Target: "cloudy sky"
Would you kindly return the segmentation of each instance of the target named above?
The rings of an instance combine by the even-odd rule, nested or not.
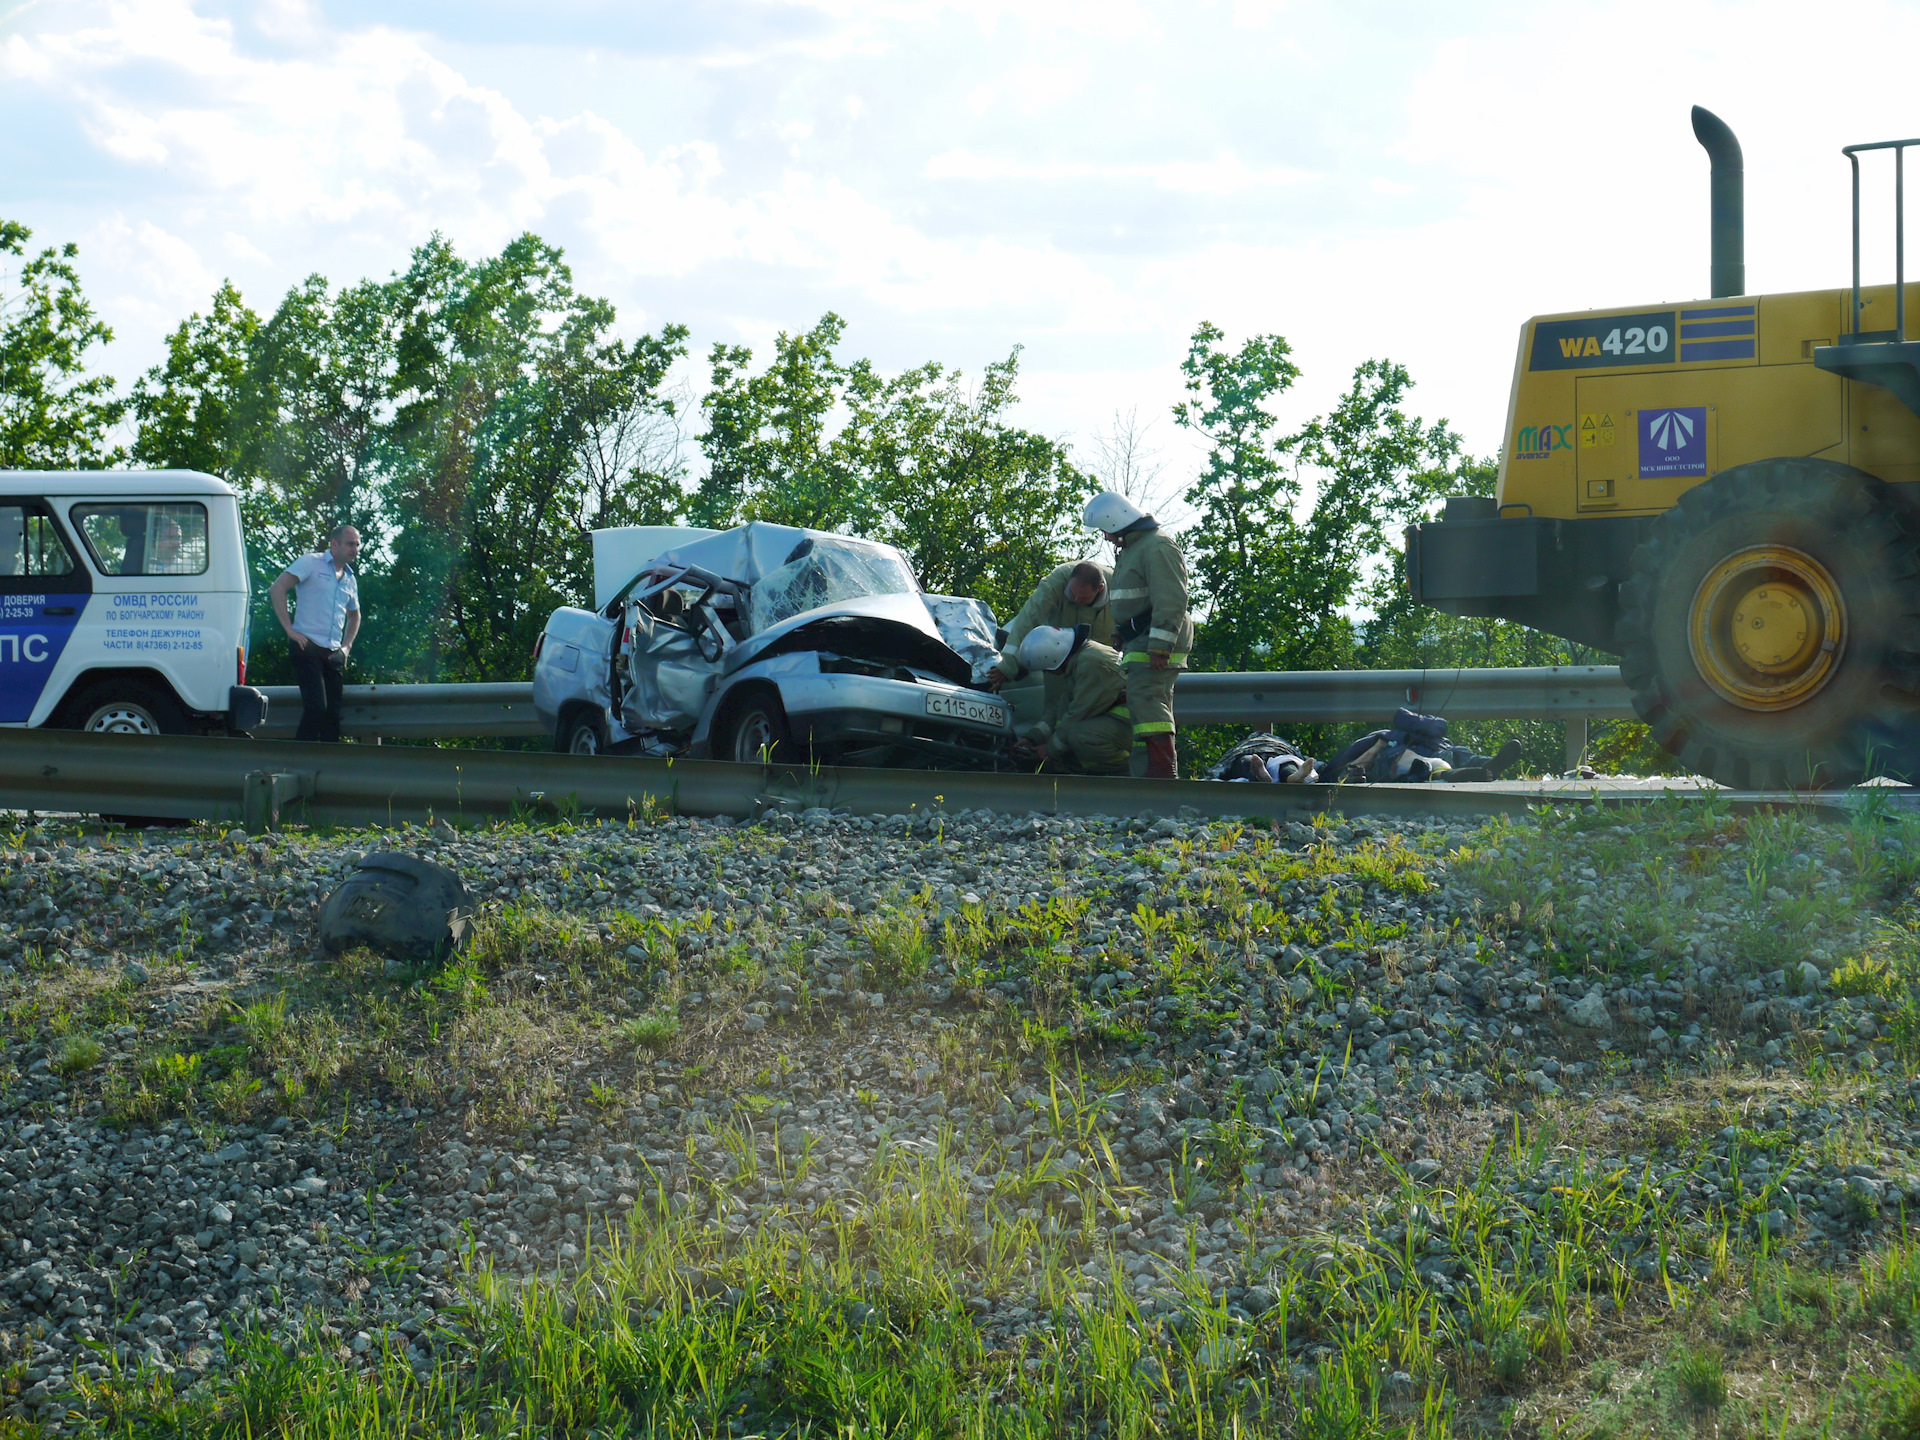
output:
[[[78,240],[87,288],[119,337],[106,363],[125,380],[155,359],[162,335],[230,276],[261,310],[306,273],[347,281],[390,273],[434,230],[476,256],[529,228],[565,247],[582,288],[612,297],[629,332],[680,320],[702,350],[718,339],[758,345],[833,308],[849,320],[849,348],[893,369],[933,358],[972,369],[1023,344],[1025,423],[1085,445],[1120,411],[1137,408],[1175,472],[1191,464],[1166,417],[1192,326],[1284,333],[1307,373],[1289,418],[1325,404],[1361,359],[1387,355],[1411,367],[1419,412],[1449,418],[1481,453],[1498,445],[1519,322],[1535,312],[1689,299],[1707,290],[1707,163],[1688,130],[1688,106],[1702,102],[1733,125],[1747,151],[1749,287],[1771,291],[1842,284],[1848,255],[1844,142],[1920,134],[1920,108],[1900,86],[1873,86],[1874,55],[1915,53],[1920,6],[1879,4],[1481,3],[902,3],[612,0],[0,0],[0,215],[27,222],[41,241]],[[1870,225],[1868,260],[1890,271],[1890,222]]]

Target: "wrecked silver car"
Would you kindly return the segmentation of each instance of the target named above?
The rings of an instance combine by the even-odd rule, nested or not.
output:
[[[887,545],[805,529],[755,522],[723,532],[635,531],[650,541],[677,541],[647,558],[618,587],[596,585],[597,612],[565,606],[551,616],[535,654],[534,706],[562,752],[706,757],[743,761],[815,759],[835,764],[992,769],[999,765],[1012,738],[1012,706],[980,687],[995,657],[995,617],[981,601],[924,594],[902,554]]]

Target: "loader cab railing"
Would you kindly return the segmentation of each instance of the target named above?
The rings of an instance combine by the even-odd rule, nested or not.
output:
[[[1880,386],[1920,417],[1920,342],[1909,342],[1905,336],[1904,216],[1904,151],[1911,146],[1920,146],[1920,138],[1856,144],[1842,148],[1852,168],[1852,306],[1850,331],[1839,335],[1837,345],[1815,347],[1812,358],[1817,367],[1855,382]],[[1893,150],[1895,165],[1895,323],[1892,329],[1861,330],[1861,171],[1859,155],[1876,150]]]
[[[1852,320],[1850,333],[1839,336],[1839,344],[1905,343],[1904,233],[1904,152],[1907,147],[1920,145],[1920,139],[1905,139],[1844,146],[1842,153],[1849,159],[1852,175]],[[1864,152],[1890,149],[1894,152],[1895,172],[1895,325],[1893,330],[1861,331],[1861,172],[1859,156]]]

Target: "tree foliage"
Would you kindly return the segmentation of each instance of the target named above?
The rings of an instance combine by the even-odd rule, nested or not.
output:
[[[776,338],[772,362],[758,374],[751,373],[752,351],[746,346],[715,344],[709,357],[710,385],[701,405],[708,425],[699,442],[709,468],[689,508],[692,523],[718,529],[754,520],[828,530],[861,529],[870,519],[867,494],[854,452],[858,442],[835,423],[851,383],[864,385],[872,373],[864,361],[847,366],[834,353],[844,334],[845,322],[829,311],[812,329],[795,336],[782,331]]]
[[[606,523],[589,509],[606,478],[596,467],[610,448],[601,431],[621,423],[637,408],[656,407],[667,371],[685,351],[686,329],[673,325],[629,343],[610,336],[615,314],[609,302],[579,295],[558,250],[528,234],[513,242],[496,258],[469,265],[439,239],[422,248],[394,287],[397,332],[393,414],[386,451],[391,503],[412,519],[391,541],[393,575],[432,625],[441,673],[487,677],[520,668],[554,603],[591,590],[589,524]]]
[[[853,533],[897,545],[929,591],[977,596],[1009,615],[1081,536],[1074,521],[1093,484],[1075,467],[1065,445],[1010,423],[1017,396],[1019,349],[988,366],[977,387],[970,388],[962,372],[933,362],[887,378],[865,359],[844,362],[836,353],[846,327],[831,311],[806,333],[776,337],[774,357],[762,372],[751,372],[752,352],[741,346],[715,346],[710,358],[712,383],[702,403],[708,427],[699,440],[709,468],[688,508],[693,523],[718,527],[753,519]]]
[[[1003,618],[1015,612],[1050,568],[1086,538],[1076,522],[1093,483],[1074,466],[1065,446],[1007,420],[1016,398],[1019,347],[1002,360],[989,364],[977,388],[969,389],[961,372],[931,363],[881,384],[870,378],[855,392],[853,433],[858,437],[871,516],[871,533],[905,551],[928,590],[984,598]]]
[[[524,675],[527,653],[551,609],[590,593],[591,528],[674,518],[684,492],[646,443],[650,422],[673,416],[661,383],[685,350],[686,330],[673,324],[629,342],[612,336],[613,306],[578,293],[559,250],[529,234],[488,259],[465,261],[437,236],[417,250],[403,274],[337,289],[317,275],[294,287],[263,323],[229,284],[170,337],[167,358],[135,385],[136,457],[146,464],[191,466],[227,477],[242,492],[258,594],[293,557],[316,547],[337,522],[353,521],[365,534],[362,595],[370,617],[361,649],[372,671],[397,678],[488,679]]]
[[[125,414],[125,403],[114,396],[111,376],[86,374],[89,350],[112,341],[112,330],[96,317],[81,288],[73,243],[28,254],[32,231],[18,222],[0,219],[0,468],[101,468],[123,462],[126,452],[111,440],[112,431]]]
[[[1414,519],[1436,495],[1446,493],[1461,446],[1445,423],[1425,424],[1402,408],[1413,381],[1404,368],[1386,359],[1363,362],[1333,410],[1278,438],[1273,403],[1299,376],[1284,338],[1256,335],[1236,351],[1225,350],[1217,326],[1201,324],[1181,368],[1191,399],[1175,407],[1176,422],[1207,437],[1208,465],[1186,496],[1201,517],[1190,534],[1189,556],[1206,613],[1195,645],[1199,664],[1217,669],[1321,669],[1373,663],[1359,653],[1358,607],[1368,575],[1386,562],[1390,527]]]

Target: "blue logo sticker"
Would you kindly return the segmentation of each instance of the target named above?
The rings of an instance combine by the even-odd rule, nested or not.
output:
[[[1702,406],[1643,410],[1639,414],[1639,477],[1705,476],[1707,472],[1707,410]]]
[[[89,599],[84,595],[35,595],[0,595],[0,723],[25,723],[29,718]]]

